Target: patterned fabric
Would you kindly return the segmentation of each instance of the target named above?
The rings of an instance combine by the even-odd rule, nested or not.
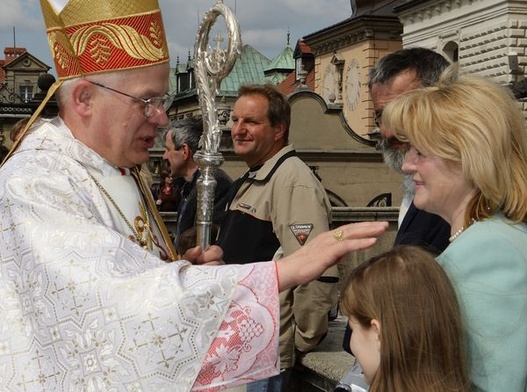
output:
[[[278,318],[278,302],[275,263],[259,263],[246,266],[196,267],[185,261],[164,264],[158,256],[164,244],[149,243],[146,249],[128,239],[131,230],[90,177],[96,175],[102,184],[108,185],[107,177],[124,178],[129,190],[121,193],[108,189],[121,204],[124,214],[132,218],[141,216],[141,204],[129,179],[75,139],[59,119],[40,125],[26,137],[15,153],[0,170],[0,346],[0,391],[187,391],[194,390],[207,391],[277,374]]]
[[[168,62],[168,49],[161,14],[157,0],[92,0],[69,0],[63,5],[52,0],[40,0],[42,11],[47,28],[48,40],[58,76],[62,79],[110,71],[141,67]]]

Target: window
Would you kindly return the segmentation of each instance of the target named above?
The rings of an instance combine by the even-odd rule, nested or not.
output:
[[[26,103],[30,101],[33,97],[33,86],[29,85],[23,86],[25,85],[23,85],[19,87],[19,95],[24,102]]]

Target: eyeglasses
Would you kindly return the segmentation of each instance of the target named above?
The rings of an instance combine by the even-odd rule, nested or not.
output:
[[[383,110],[381,109],[379,110],[375,110],[373,114],[373,117],[374,123],[377,127],[381,127],[380,126],[382,122],[382,118]]]
[[[161,97],[152,97],[148,99],[144,99],[140,98],[134,96],[93,81],[87,80],[89,82],[94,85],[108,90],[122,95],[130,98],[143,104],[144,105],[143,114],[146,118],[149,118],[155,113],[153,112],[163,106],[164,111],[168,110],[172,104],[174,96],[169,94],[166,94]]]

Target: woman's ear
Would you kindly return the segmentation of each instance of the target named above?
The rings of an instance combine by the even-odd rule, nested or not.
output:
[[[379,351],[380,351],[381,337],[380,339],[381,327],[380,322],[376,319],[372,319],[371,324],[370,324],[372,329],[376,335],[377,343]]]

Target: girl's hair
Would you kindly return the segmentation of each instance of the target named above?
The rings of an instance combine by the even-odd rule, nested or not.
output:
[[[380,322],[380,366],[371,381],[370,392],[431,391],[470,391],[470,385],[467,372],[465,340],[459,307],[454,289],[445,273],[430,254],[423,250],[414,246],[401,246],[373,258],[360,265],[352,271],[341,295],[342,310],[344,314],[355,319],[363,328],[370,328],[373,318]]]
[[[472,75],[456,76],[456,67],[450,67],[437,86],[412,91],[397,98],[388,105],[383,112],[383,122],[387,128],[391,129],[396,137],[413,145],[416,149],[443,159],[452,165],[460,165],[465,178],[477,190],[468,207],[465,218],[465,228],[474,220],[482,220],[501,210],[508,218],[517,222],[522,221],[527,222],[527,169],[527,132],[523,113],[509,90],[488,78]]]

